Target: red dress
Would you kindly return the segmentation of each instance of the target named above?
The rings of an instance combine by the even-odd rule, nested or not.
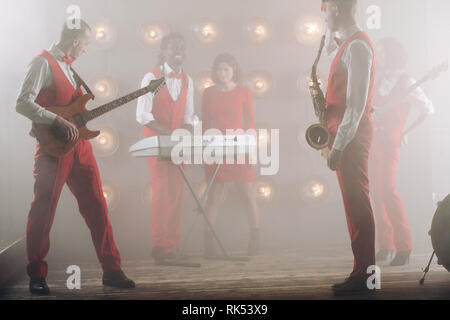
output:
[[[255,128],[254,121],[254,112],[252,96],[250,90],[243,86],[236,86],[233,90],[224,92],[219,90],[216,86],[212,86],[204,91],[202,103],[202,112],[203,130],[213,129],[217,129],[226,135],[226,129],[231,129],[235,130],[240,129],[246,130]],[[222,164],[216,177],[215,182],[253,182],[254,178],[253,167],[249,164]],[[205,175],[208,180],[211,176],[214,169],[214,165],[205,165]]]

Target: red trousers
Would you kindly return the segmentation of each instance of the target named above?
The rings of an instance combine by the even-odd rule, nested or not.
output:
[[[52,225],[58,201],[65,182],[76,198],[79,206],[79,210],[91,232],[92,238],[98,258],[104,271],[121,270],[120,256],[113,239],[112,229],[108,219],[108,212],[102,189],[99,173],[90,142],[84,140],[79,142],[71,152],[65,156],[60,158],[51,157],[37,144],[34,173],[35,180],[34,191],[34,197],[28,217],[27,232],[27,251],[29,263],[27,269],[29,277],[47,277],[48,267],[45,258],[49,250],[49,235]]]
[[[375,265],[375,227],[369,192],[368,167],[368,160],[369,152],[372,136],[372,130],[371,125],[362,124],[363,128],[358,131],[357,136],[347,147],[344,151],[340,170],[336,171],[342,193],[346,214],[347,224],[351,240],[351,245],[354,256],[354,267],[351,277],[360,278],[368,277],[367,270],[368,266]]]
[[[370,161],[370,175],[371,191],[377,227],[377,236],[380,250],[410,251],[412,248],[412,243],[409,225],[405,214],[402,200],[396,191],[396,176],[398,164],[399,146],[392,146],[388,147],[383,141],[374,141],[371,152]]]
[[[178,247],[181,236],[181,226],[180,228],[184,190],[184,180],[176,165],[169,161],[159,161],[155,158],[149,158],[149,165],[152,181],[151,223],[152,243],[152,247],[163,247],[167,253],[175,251]]]

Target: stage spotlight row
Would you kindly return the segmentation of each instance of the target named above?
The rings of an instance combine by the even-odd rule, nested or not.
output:
[[[320,38],[324,31],[324,27],[323,22],[320,17],[312,15],[305,15],[292,24],[292,39],[304,45],[309,45],[316,42]],[[242,31],[249,43],[258,44],[268,43],[273,36],[275,31],[271,23],[267,19],[259,17],[242,24]],[[191,33],[200,44],[207,45],[217,42],[225,31],[214,19],[206,18],[188,27]],[[159,46],[161,39],[171,30],[162,23],[151,23],[142,26],[138,29],[137,36],[141,43],[149,47],[155,47]],[[103,49],[108,49],[115,45],[117,38],[117,31],[113,24],[105,20],[97,22],[94,26],[94,40],[98,48]]]

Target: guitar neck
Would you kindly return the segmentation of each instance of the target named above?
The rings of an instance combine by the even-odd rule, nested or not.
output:
[[[83,118],[84,118],[86,122],[97,118],[123,105],[127,104],[127,103],[136,99],[152,91],[152,87],[151,89],[150,86],[143,88],[113,101],[104,105],[98,107],[83,114]]]
[[[427,75],[407,88],[400,96],[397,96],[392,99],[385,104],[385,108],[388,107],[390,107],[400,102],[405,98],[407,97],[418,88],[423,84],[428,81],[429,81],[430,77],[431,76]]]

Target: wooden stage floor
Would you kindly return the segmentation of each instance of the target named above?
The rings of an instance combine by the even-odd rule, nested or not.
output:
[[[348,274],[352,265],[352,259],[350,253],[343,250],[330,250],[312,254],[291,250],[268,252],[247,262],[236,262],[209,260],[193,256],[190,261],[201,262],[202,268],[187,268],[155,266],[152,260],[125,261],[124,268],[128,276],[136,280],[137,286],[135,290],[125,290],[105,288],[101,285],[101,272],[97,263],[86,263],[81,265],[81,290],[69,290],[66,286],[67,275],[65,271],[69,264],[51,264],[48,282],[53,295],[46,297],[31,296],[28,292],[28,279],[23,275],[14,284],[0,291],[0,300],[53,300],[77,300],[81,299],[96,300],[102,299],[173,300],[317,300],[344,299],[403,299],[450,299],[450,274],[440,266],[433,264],[424,286],[418,285],[422,269],[429,259],[428,255],[413,255],[409,265],[402,267],[390,267],[387,263],[379,264],[382,271],[381,278],[381,288],[375,295],[363,296],[334,297],[330,288],[332,284],[343,280]]]

